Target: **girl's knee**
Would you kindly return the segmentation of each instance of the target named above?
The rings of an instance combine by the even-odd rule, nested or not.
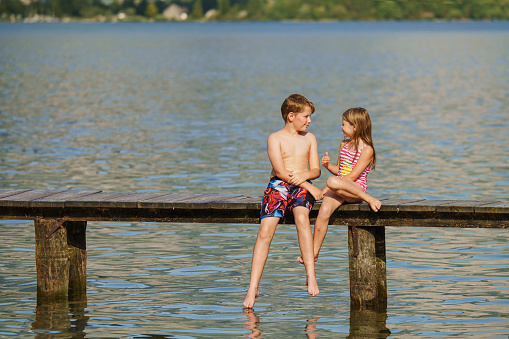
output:
[[[326,183],[329,188],[335,191],[336,191],[340,190],[344,188],[344,181],[347,180],[340,177],[329,177]]]
[[[318,218],[328,218],[331,216],[335,209],[331,208],[333,207],[326,204],[322,204],[319,211],[318,216]]]

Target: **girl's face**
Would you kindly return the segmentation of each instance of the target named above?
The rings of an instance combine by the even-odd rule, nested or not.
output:
[[[345,137],[348,138],[352,138],[354,134],[356,127],[347,121],[343,118],[341,127]]]

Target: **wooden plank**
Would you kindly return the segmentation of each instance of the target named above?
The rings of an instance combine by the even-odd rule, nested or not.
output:
[[[31,201],[63,192],[64,190],[30,190],[25,192],[11,196],[0,198],[0,202],[1,202],[0,206],[17,207],[30,207],[30,203]]]
[[[509,202],[499,201],[497,202],[493,202],[488,204],[476,206],[475,209],[475,213],[479,213],[500,214],[509,214]]]
[[[228,196],[226,195],[219,199],[210,203],[210,207],[214,209],[226,209],[230,210],[234,209],[239,210],[244,210],[255,209],[259,211],[261,209],[261,205],[262,197],[238,196]]]
[[[35,207],[54,208],[59,207],[61,208],[65,207],[65,202],[69,200],[77,199],[88,195],[95,194],[102,191],[74,191],[68,190],[70,191],[64,191],[60,193],[55,194],[31,201],[30,200],[29,207]]]
[[[220,208],[226,204],[221,205],[220,202],[223,200],[233,199],[241,197],[241,195],[216,195],[204,194],[206,195],[197,196],[191,199],[187,199],[183,201],[179,201],[174,203],[174,208],[187,209],[208,209],[212,208],[213,203]],[[234,199],[228,204],[232,207],[236,203]]]
[[[11,196],[29,191],[31,191],[28,189],[0,189],[0,198],[8,197]]]
[[[399,213],[400,212],[415,212],[419,213],[428,212],[436,212],[436,206],[440,204],[444,204],[450,201],[444,201],[436,200],[428,200],[424,199],[412,200],[402,200],[398,204],[394,210]]]
[[[139,208],[148,208],[159,209],[170,208],[170,209],[174,208],[174,204],[177,202],[181,202],[192,199],[202,195],[198,194],[185,194],[171,193],[153,199],[149,199],[139,202],[138,205]]]
[[[95,194],[92,194],[75,199],[66,201],[64,205],[67,207],[80,207],[82,208],[103,207],[104,202],[110,199],[118,198],[118,197],[123,195],[127,195],[130,193],[118,192],[100,192]]]
[[[493,203],[493,201],[484,201],[457,200],[453,200],[455,201],[450,201],[444,204],[437,205],[437,212],[456,213],[474,213],[476,206],[481,206],[487,204]]]
[[[165,195],[164,193],[125,193],[127,194],[119,195],[115,196],[106,200],[101,203],[101,207],[116,208],[138,208],[138,204],[142,201],[156,198]]]

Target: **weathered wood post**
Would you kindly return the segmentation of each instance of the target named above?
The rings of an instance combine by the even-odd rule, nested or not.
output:
[[[37,286],[37,295],[38,301],[45,302],[76,301],[81,301],[86,299],[86,262],[87,258],[86,245],[86,221],[67,221],[67,218],[60,219],[44,218],[36,218],[35,223],[36,248]]]
[[[367,309],[382,310],[386,310],[387,304],[386,260],[385,241],[385,226],[356,227],[355,221],[352,220],[349,225],[348,234],[349,260],[350,286],[351,308],[355,310],[363,310]]]
[[[86,300],[86,265],[87,261],[86,240],[86,229],[87,221],[68,221],[63,224],[67,231],[67,243],[69,263],[69,285],[68,296],[70,301],[81,301]]]
[[[48,302],[53,301],[68,301],[69,272],[69,264],[67,238],[67,231],[65,227],[61,227],[55,228],[60,221],[53,219],[36,218],[35,221],[36,255],[37,285],[37,297],[38,301],[44,300]],[[51,236],[47,237],[48,233]]]

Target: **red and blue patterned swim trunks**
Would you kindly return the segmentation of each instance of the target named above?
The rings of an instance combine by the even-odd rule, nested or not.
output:
[[[311,210],[315,201],[314,197],[305,189],[290,184],[277,177],[272,177],[264,193],[261,210],[260,219],[268,217],[278,217],[282,218],[287,210],[291,210],[296,207],[301,206],[305,207]]]

